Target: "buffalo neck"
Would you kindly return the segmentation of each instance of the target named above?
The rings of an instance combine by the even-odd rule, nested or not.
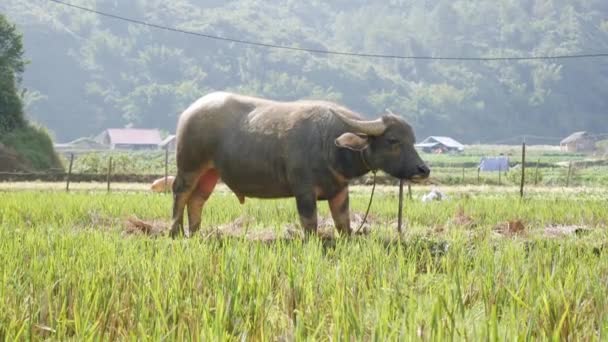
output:
[[[371,171],[364,158],[366,158],[364,155],[365,151],[355,151],[343,148],[338,148],[337,147],[332,167],[342,174],[345,178],[350,179],[360,177]]]

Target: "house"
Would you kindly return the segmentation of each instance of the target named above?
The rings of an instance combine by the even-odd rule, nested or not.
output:
[[[560,147],[561,151],[570,152],[591,152],[595,150],[595,139],[588,132],[584,131],[579,131],[572,134],[564,139],[560,143]]]
[[[174,135],[169,135],[159,144],[159,148],[164,150],[175,151],[176,147],[176,136]]]
[[[464,145],[450,137],[436,136],[429,136],[421,142],[415,145],[415,147],[419,148],[428,153],[435,153],[458,152],[462,152],[464,149]]]
[[[112,128],[114,129],[108,129],[101,133],[96,139],[99,142],[110,147],[110,149],[120,149],[143,150],[147,149],[156,150],[162,141],[160,133],[157,129],[142,129],[124,128],[118,129]]]
[[[506,156],[499,156],[497,157],[483,157],[480,162],[479,167],[479,171],[490,172],[509,172],[509,158]]]
[[[57,152],[68,153],[82,152],[97,151],[107,150],[108,146],[101,143],[92,138],[87,137],[83,137],[74,140],[67,143],[55,143],[54,147]]]

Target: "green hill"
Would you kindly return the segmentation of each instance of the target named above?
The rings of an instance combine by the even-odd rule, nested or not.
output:
[[[177,115],[196,98],[212,90],[230,90],[278,99],[321,98],[339,101],[368,116],[375,116],[387,108],[408,118],[413,124],[419,137],[430,135],[449,135],[465,142],[491,142],[507,137],[525,134],[555,137],[541,142],[554,143],[573,131],[608,132],[606,93],[608,86],[608,58],[478,62],[474,61],[399,60],[337,56],[252,47],[153,28],[104,17],[47,1],[25,3],[21,0],[4,0],[3,9],[23,30],[30,65],[24,75],[24,83],[31,93],[27,108],[38,121],[48,126],[60,141],[98,133],[106,127],[130,124],[173,131]],[[273,0],[260,2],[203,0],[149,1],[82,0],[72,3],[117,15],[194,32],[266,43],[315,49],[411,56],[519,57],[608,52],[608,3],[604,0],[488,0],[472,2],[465,0],[416,1],[412,0],[299,1]]]

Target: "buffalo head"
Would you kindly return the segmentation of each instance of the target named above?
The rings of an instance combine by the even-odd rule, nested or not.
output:
[[[349,117],[337,112],[333,112],[344,122],[353,129],[356,133],[347,132],[338,137],[335,141],[337,146],[361,152],[361,156],[368,167],[373,170],[380,169],[397,178],[417,182],[421,181],[429,177],[430,170],[420,157],[414,147],[415,137],[412,127],[402,118],[393,114],[387,114],[376,120],[360,120]]]

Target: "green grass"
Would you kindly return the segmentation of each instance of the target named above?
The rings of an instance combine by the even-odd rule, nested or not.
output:
[[[606,194],[538,193],[523,202],[511,195],[490,193],[472,196],[453,193],[449,201],[423,204],[419,201],[407,201],[405,209],[407,231],[400,241],[391,229],[397,207],[394,195],[380,192],[373,205],[373,232],[369,236],[338,239],[333,245],[314,238],[307,240],[281,240],[267,244],[241,238],[176,240],[122,234],[123,219],[134,214],[148,220],[167,220],[171,205],[170,196],[135,193],[0,192],[0,340],[46,339],[59,340],[122,339],[169,340],[274,340],[278,339],[363,340],[425,340],[547,339],[604,340],[608,326],[608,261],[603,246],[607,240]],[[248,200],[242,207],[231,193],[216,193],[204,209],[204,224],[207,228],[230,222],[243,215],[254,218],[253,229],[269,228],[279,230],[297,219],[293,200]],[[579,225],[590,229],[590,233],[550,239],[542,233],[548,225]],[[518,218],[528,227],[526,236],[502,237],[492,230],[497,224]],[[359,192],[351,198],[355,212],[365,210],[367,192]],[[319,203],[320,215],[328,216],[327,204]],[[456,220],[462,214],[470,218],[465,224]]]

